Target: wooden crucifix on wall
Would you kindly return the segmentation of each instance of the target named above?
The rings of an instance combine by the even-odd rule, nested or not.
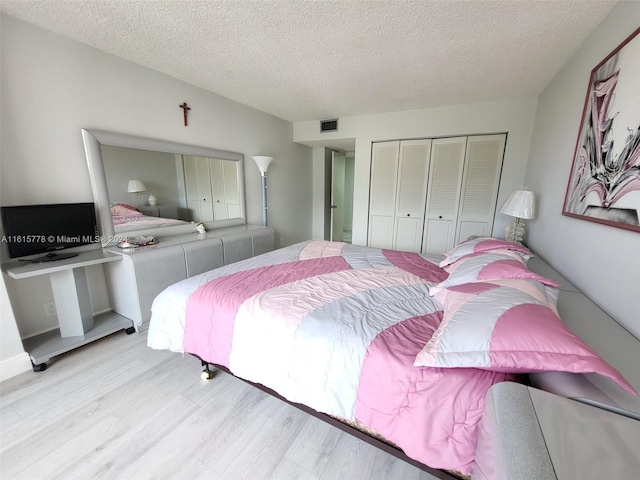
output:
[[[191,108],[188,106],[186,102],[183,102],[183,104],[179,105],[180,106],[178,107],[183,109],[184,127],[188,126],[188,122],[187,117],[188,112]]]

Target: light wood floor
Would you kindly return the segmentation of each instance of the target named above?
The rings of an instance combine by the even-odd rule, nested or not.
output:
[[[125,335],[123,331],[51,360],[48,370],[41,373],[27,372],[0,383],[0,477],[7,480],[70,479],[202,479],[213,480],[260,479],[285,480],[430,479],[434,477],[222,372],[208,382],[200,380],[200,362],[191,357],[147,348],[145,334]]]

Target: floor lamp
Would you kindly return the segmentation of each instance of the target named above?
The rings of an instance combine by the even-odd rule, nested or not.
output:
[[[268,226],[267,205],[267,192],[266,173],[269,166],[273,159],[273,157],[267,156],[252,156],[261,174],[262,198],[262,206],[263,212],[262,219],[263,217],[262,223],[264,227]]]

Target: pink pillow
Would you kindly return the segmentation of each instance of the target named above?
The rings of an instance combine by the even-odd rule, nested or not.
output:
[[[444,305],[443,320],[431,338],[416,357],[414,365],[445,368],[468,367],[511,373],[527,373],[547,371],[562,371],[574,373],[595,372],[610,378],[627,391],[637,394],[633,388],[618,371],[608,364],[578,337],[568,330],[559,318],[556,307],[557,290],[546,287],[538,281],[522,279],[502,279],[483,282],[468,283],[443,290],[434,296]]]
[[[111,205],[110,210],[112,215],[143,215],[136,208],[128,204],[120,202]]]
[[[525,259],[533,256],[530,250],[523,246],[512,243],[505,240],[489,237],[477,237],[472,239],[462,242],[449,251],[445,253],[445,259],[440,262],[439,266],[444,267],[453,263],[463,257],[476,253],[494,250],[503,249],[509,250],[520,253]]]
[[[444,281],[430,289],[430,294],[433,295],[445,288],[472,282],[505,278],[520,279],[533,279],[553,287],[560,287],[556,283],[531,271],[527,267],[523,258],[519,252],[505,249],[498,249],[465,256],[443,269],[450,274]]]

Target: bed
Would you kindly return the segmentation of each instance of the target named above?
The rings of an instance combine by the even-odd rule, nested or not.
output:
[[[145,215],[135,207],[125,203],[119,202],[110,206],[110,210],[115,233],[124,233],[144,229],[152,228],[187,224],[188,222],[172,218],[168,218]]]
[[[220,366],[240,378],[268,388],[289,401],[358,427],[396,447],[418,463],[463,477],[470,474],[487,389],[496,383],[520,380],[523,373],[547,371],[595,372],[608,377],[630,392],[634,389],[608,364],[562,325],[555,308],[558,285],[525,267],[531,253],[526,248],[491,238],[474,238],[457,246],[444,257],[379,249],[335,242],[311,241],[287,247],[201,274],[168,287],[153,301],[148,347],[192,354],[209,364]]]

